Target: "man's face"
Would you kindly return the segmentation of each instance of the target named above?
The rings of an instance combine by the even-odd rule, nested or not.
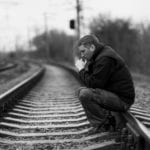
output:
[[[79,51],[82,59],[85,60],[90,60],[90,59],[92,56],[95,49],[95,47],[92,43],[92,45],[88,45],[88,46],[83,45],[79,46]]]

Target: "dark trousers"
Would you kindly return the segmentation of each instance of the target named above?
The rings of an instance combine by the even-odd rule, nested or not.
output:
[[[79,100],[81,101],[82,105],[85,110],[87,117],[92,126],[98,126],[103,122],[106,117],[108,113],[108,109],[110,111],[117,112],[121,112],[126,111],[129,109],[130,105],[129,105],[124,102],[115,94],[111,92],[105,90],[99,89],[95,89],[83,87],[81,87],[80,89],[79,87],[78,94]]]

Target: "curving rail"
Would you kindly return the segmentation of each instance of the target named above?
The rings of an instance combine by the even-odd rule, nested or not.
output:
[[[4,93],[0,95],[0,112],[1,114],[4,110],[8,110],[8,108],[13,106],[16,102],[14,99],[16,97],[23,97],[23,95],[25,95],[29,90],[30,89],[31,89],[36,82],[41,78],[43,74],[45,69],[41,67],[41,69],[33,74],[32,76],[23,81],[12,88]]]
[[[16,66],[17,68],[17,64],[15,63],[11,63],[13,64],[7,64],[6,66],[0,67],[0,72],[4,71],[15,68]]]
[[[149,150],[150,148],[150,130],[137,119],[129,112],[126,112],[121,114],[124,119],[125,119],[127,128],[129,133],[125,135],[128,140],[128,143],[130,143],[130,147],[132,147],[137,150]]]

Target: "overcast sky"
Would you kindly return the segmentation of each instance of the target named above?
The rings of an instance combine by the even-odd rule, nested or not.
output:
[[[49,29],[55,28],[61,30],[63,30],[69,33],[74,33],[69,28],[69,20],[76,17],[76,0],[0,0],[0,39],[1,40],[0,45],[0,50],[6,49],[8,50],[14,47],[15,43],[22,43],[31,38],[38,33],[43,32],[45,28],[45,22]],[[108,14],[115,19],[116,17],[123,18],[131,18],[135,23],[142,22],[146,23],[150,22],[150,0],[80,0],[82,5],[82,10],[83,18],[86,25],[92,18],[100,13],[104,14]],[[83,32],[86,33],[86,30]]]

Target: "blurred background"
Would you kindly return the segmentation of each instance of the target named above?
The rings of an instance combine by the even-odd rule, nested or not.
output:
[[[92,33],[96,34],[103,42],[113,47],[125,60],[127,64],[132,71],[146,74],[150,74],[149,65],[150,67],[150,16],[150,4],[149,0],[78,0],[0,0],[0,62],[5,59],[30,58],[40,61],[44,60],[49,61],[53,60],[67,62],[73,65],[74,59],[73,47],[76,41],[81,37],[87,34]]]

